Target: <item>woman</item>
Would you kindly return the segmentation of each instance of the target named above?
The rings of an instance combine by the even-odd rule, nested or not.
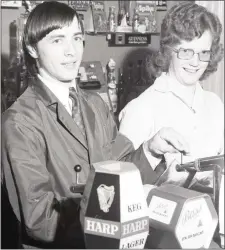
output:
[[[205,8],[194,3],[190,2],[183,2],[176,5],[169,10],[162,23],[161,28],[160,47],[158,55],[150,65],[150,70],[154,70],[157,77],[153,85],[137,98],[131,101],[121,112],[119,116],[120,124],[120,132],[129,138],[137,149],[145,141],[157,138],[160,140],[162,134],[166,132],[177,133],[185,140],[189,147],[189,155],[183,155],[179,152],[171,153],[169,151],[158,151],[157,154],[152,154],[150,149],[146,154],[151,165],[156,172],[156,166],[161,162],[165,160],[167,168],[158,180],[158,184],[171,182],[183,186],[188,174],[183,172],[177,172],[175,168],[176,164],[188,162],[200,158],[212,156],[220,154],[224,154],[224,107],[222,102],[216,94],[204,90],[201,85],[201,81],[217,70],[218,63],[223,58],[223,49],[220,43],[220,39],[222,27],[218,17],[211,13]],[[204,172],[197,174],[190,186],[194,189],[199,190],[200,184],[212,186],[212,173]],[[219,213],[219,218],[220,232],[221,236],[217,243],[224,247],[224,229],[222,221],[222,217]],[[225,189],[223,184],[220,190]]]
[[[217,66],[223,55],[223,49],[220,43],[220,39],[222,27],[218,17],[211,13],[205,8],[189,1],[174,6],[169,10],[162,23],[160,41],[160,48],[157,56],[151,66],[151,70],[154,69],[157,77],[153,85],[149,88],[137,98],[131,101],[121,112],[119,116],[120,122],[120,132],[128,137],[133,143],[136,149],[145,141],[158,135],[159,137],[162,130],[172,130],[177,132],[185,139],[189,146],[190,155],[183,155],[179,153],[158,152],[158,154],[147,153],[151,166],[156,167],[164,158],[168,166],[174,166],[178,163],[184,163],[199,158],[217,155],[223,153],[223,144],[224,116],[223,103],[216,94],[203,89],[200,82],[211,74],[217,70]],[[166,178],[173,181],[182,183],[186,179],[187,174],[175,172],[174,167]],[[196,179],[203,179],[206,172],[197,175]]]

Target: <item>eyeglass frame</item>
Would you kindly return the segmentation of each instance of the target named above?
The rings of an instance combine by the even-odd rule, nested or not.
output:
[[[209,62],[211,57],[211,52],[213,51],[209,50],[204,50],[200,52],[196,52],[192,49],[187,49],[181,48],[177,49],[170,47],[176,54],[177,52],[177,58],[183,60],[189,60],[193,58],[194,54],[198,54],[198,59],[203,62]],[[188,59],[180,58],[179,55],[180,50],[184,49],[182,50],[188,50],[193,52],[192,56]],[[199,54],[203,52],[206,52],[204,51],[210,52],[210,56],[209,60],[205,61],[200,59],[200,55]]]

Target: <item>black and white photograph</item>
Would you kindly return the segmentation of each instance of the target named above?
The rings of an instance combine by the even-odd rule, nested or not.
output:
[[[18,0],[14,1],[1,1],[1,241],[1,249],[218,249],[224,249],[224,1],[147,1],[127,0],[105,1],[49,0],[39,1]]]

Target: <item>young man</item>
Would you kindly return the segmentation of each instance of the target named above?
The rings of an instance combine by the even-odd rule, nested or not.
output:
[[[180,136],[169,129],[162,132],[150,141],[141,146],[135,151],[130,140],[119,133],[110,112],[103,100],[96,94],[87,93],[79,89],[76,80],[83,52],[84,42],[84,32],[82,24],[76,11],[65,4],[54,1],[41,3],[33,9],[28,18],[25,26],[23,44],[26,64],[34,77],[26,90],[18,99],[4,114],[2,118],[2,169],[10,202],[17,217],[21,223],[24,234],[23,240],[25,244],[43,248],[83,248],[84,244],[79,219],[79,203],[82,195],[78,184],[86,182],[91,165],[96,162],[108,160],[115,160],[130,161],[136,164],[141,173],[143,183],[151,183],[159,176],[148,163],[144,151],[150,151],[154,153],[167,150],[188,152],[186,143]],[[76,180],[79,171],[79,183]]]

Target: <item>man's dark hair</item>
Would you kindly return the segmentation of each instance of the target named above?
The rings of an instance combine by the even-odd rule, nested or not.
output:
[[[168,72],[169,67],[171,60],[171,47],[174,47],[179,44],[182,40],[187,41],[191,41],[196,38],[200,38],[204,32],[208,30],[212,36],[211,57],[208,65],[200,80],[206,79],[209,75],[216,71],[219,62],[223,57],[223,47],[220,42],[220,38],[222,30],[222,26],[217,16],[210,12],[204,7],[191,2],[185,2],[177,4],[170,9],[163,20],[161,26],[160,47],[159,52],[151,66],[154,65],[152,69],[157,77],[163,72]]]
[[[35,48],[37,43],[48,34],[53,30],[62,28],[70,25],[73,21],[74,17],[76,17],[81,28],[83,35],[84,31],[83,23],[78,14],[75,10],[68,6],[67,4],[55,1],[47,1],[49,2],[44,2],[36,6],[31,12],[28,17],[24,28],[23,41],[23,47],[24,57],[25,63],[29,72],[33,76],[35,76],[37,72],[37,68],[35,59],[31,57],[26,46],[29,45]]]

